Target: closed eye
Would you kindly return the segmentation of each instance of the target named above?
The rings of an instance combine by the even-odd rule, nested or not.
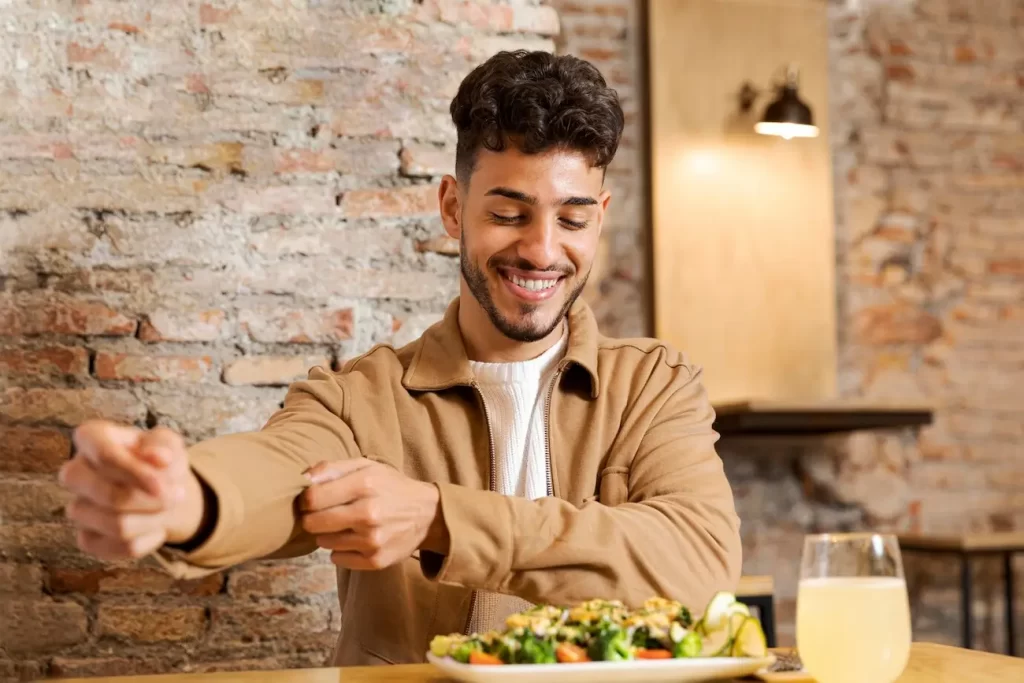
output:
[[[492,220],[497,223],[504,224],[513,224],[521,222],[525,217],[521,215],[508,216],[491,212],[490,215]]]
[[[585,229],[588,225],[588,221],[575,221],[564,217],[560,219],[562,223],[571,228],[575,230]]]

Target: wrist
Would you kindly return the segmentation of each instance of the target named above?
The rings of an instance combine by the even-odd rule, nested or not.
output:
[[[424,517],[426,524],[425,536],[420,544],[420,549],[446,555],[449,550],[450,540],[448,530],[444,521],[440,498],[439,488],[435,484],[424,483],[425,499]]]
[[[184,487],[185,491],[184,499],[171,510],[166,530],[168,544],[177,545],[186,544],[196,536],[203,524],[206,505],[203,487],[195,473],[190,470]]]

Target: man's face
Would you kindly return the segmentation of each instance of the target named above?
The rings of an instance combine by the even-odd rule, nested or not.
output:
[[[582,290],[594,261],[609,194],[602,190],[603,170],[591,167],[584,155],[573,151],[553,150],[528,156],[511,147],[500,153],[480,150],[468,187],[456,184],[454,179],[447,176],[441,188],[442,214],[448,234],[460,240],[462,276],[469,291],[495,327],[508,338],[525,342],[541,340],[554,330]]]

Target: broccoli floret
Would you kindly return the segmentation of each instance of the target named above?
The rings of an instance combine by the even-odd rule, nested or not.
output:
[[[698,633],[691,631],[684,636],[680,642],[674,644],[673,649],[673,657],[678,658],[687,658],[700,656],[702,649],[702,639]]]
[[[628,634],[617,626],[610,626],[596,633],[591,640],[588,649],[588,655],[592,661],[619,661],[633,659],[633,652]]]
[[[520,646],[511,663],[531,664],[556,663],[554,642],[538,637],[535,634],[527,632],[520,640]]]
[[[690,611],[686,606],[681,606],[678,614],[675,619],[685,627],[688,628],[693,624],[693,619]]]

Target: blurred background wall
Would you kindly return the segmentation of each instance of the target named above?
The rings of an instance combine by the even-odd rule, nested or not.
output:
[[[587,295],[608,335],[641,335],[649,331],[642,5],[630,0],[529,1],[367,0],[240,2],[0,1],[0,602],[0,678],[314,666],[325,662],[339,626],[332,568],[321,556],[274,565],[257,563],[199,581],[178,583],[147,567],[101,565],[73,551],[54,474],[70,451],[69,427],[88,417],[173,426],[191,439],[256,427],[279,405],[285,386],[314,364],[336,363],[381,342],[406,343],[436,319],[456,290],[457,258],[436,217],[435,184],[454,158],[447,106],[462,76],[495,50],[519,47],[570,52],[595,62],[622,97],[628,120],[625,141],[608,177],[615,200]],[[840,384],[842,394],[938,402],[936,425],[924,430],[796,442],[727,442],[721,448],[744,521],[745,572],[774,574],[780,603],[780,635],[791,639],[799,542],[808,530],[873,527],[946,531],[1020,528],[1024,523],[1024,224],[1024,3],[1017,0],[830,1],[831,114],[837,223]],[[914,596],[916,638],[957,641],[955,567],[907,559],[920,593]],[[981,647],[1000,648],[999,590],[980,565],[976,588]]]

